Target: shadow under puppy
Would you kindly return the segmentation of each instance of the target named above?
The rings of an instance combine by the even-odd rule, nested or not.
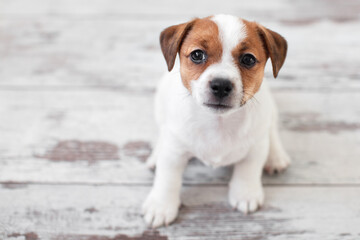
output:
[[[160,132],[158,141],[151,156],[147,162],[149,167],[156,167],[156,174],[153,187],[143,206],[143,212],[146,223],[153,227],[169,224],[176,218],[180,204],[180,193],[183,172],[190,158],[196,157],[206,164],[215,167],[233,164],[234,170],[229,186],[229,201],[231,206],[245,213],[256,211],[264,203],[264,195],[261,179],[263,169],[270,173],[282,171],[289,165],[290,159],[280,140],[277,125],[277,109],[268,87],[263,81],[265,65],[269,57],[271,59],[273,74],[276,78],[285,60],[287,49],[287,42],[282,36],[255,22],[251,22],[229,15],[216,15],[206,18],[193,20],[189,22],[167,28],[160,35],[161,48],[169,70],[159,84],[155,100],[155,116]],[[180,64],[174,64],[178,53]]]

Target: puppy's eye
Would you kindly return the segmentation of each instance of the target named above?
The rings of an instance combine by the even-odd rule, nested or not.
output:
[[[199,64],[205,62],[207,60],[207,56],[205,52],[201,50],[196,50],[192,52],[191,51],[190,57],[191,61],[195,63],[195,64]]]
[[[245,54],[241,56],[240,61],[241,65],[247,68],[251,68],[252,67],[256,64],[257,60],[256,60],[255,56],[254,56],[251,54]]]

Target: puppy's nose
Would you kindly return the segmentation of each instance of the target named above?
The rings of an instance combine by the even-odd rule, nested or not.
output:
[[[231,92],[233,88],[233,86],[230,80],[222,78],[214,78],[210,83],[210,87],[212,94],[218,98],[223,98],[229,95]]]

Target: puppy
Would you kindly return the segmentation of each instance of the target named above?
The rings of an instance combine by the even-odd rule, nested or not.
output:
[[[147,163],[149,167],[156,167],[156,174],[153,187],[143,206],[144,220],[152,227],[167,225],[176,218],[180,204],[180,193],[183,173],[190,157],[196,157],[206,164],[215,167],[234,165],[233,174],[229,184],[229,201],[231,206],[246,214],[257,210],[264,203],[264,195],[261,179],[263,168],[270,173],[283,171],[289,164],[290,160],[279,138],[276,107],[267,85],[263,82],[264,68],[268,58],[271,59],[273,74],[275,79],[285,60],[287,49],[287,41],[280,35],[255,22],[251,22],[229,15],[217,15],[195,20],[167,28],[160,34],[160,44],[169,71],[160,82],[155,100],[155,114],[160,132],[158,141]],[[177,54],[179,55],[179,66],[175,62]]]

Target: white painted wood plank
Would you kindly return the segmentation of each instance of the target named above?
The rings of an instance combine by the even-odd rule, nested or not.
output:
[[[1,106],[0,111],[0,182],[57,182],[68,183],[72,182],[91,183],[151,183],[153,175],[144,165],[143,161],[149,154],[156,138],[157,132],[153,117],[152,93],[121,91],[88,91],[36,91],[32,92],[22,91],[2,91],[0,97]],[[283,175],[264,179],[265,184],[343,184],[360,183],[359,165],[360,147],[360,113],[353,110],[360,108],[360,95],[354,92],[309,93],[283,90],[275,93],[281,114],[281,132],[285,145],[293,159],[292,167]],[[225,184],[231,173],[230,169],[212,169],[194,161],[187,170],[184,179],[186,184],[213,183]]]
[[[32,0],[31,2],[22,0],[1,0],[2,7],[0,12],[6,16],[19,15],[63,15],[61,14],[80,16],[99,16],[97,15],[106,16],[138,16],[155,15],[170,16],[174,15],[197,16],[200,14],[213,14],[214,11],[230,13],[234,14],[238,13],[249,14],[250,11],[253,14],[262,15],[266,17],[280,17],[275,13],[280,13],[284,16],[290,17],[291,13],[302,16],[314,15],[314,12],[307,12],[299,11],[295,8],[297,7],[310,9],[309,1],[302,4],[291,4],[285,0],[277,0],[270,2],[263,0],[254,3],[244,0],[234,1],[229,1],[228,4],[221,4],[217,1],[208,1],[202,0],[194,2],[189,0],[168,2],[166,1],[156,1],[150,2],[143,0],[132,1],[130,0],[119,2],[115,0],[104,0],[106,1],[96,0],[91,1],[81,0],[74,1],[68,0],[58,1]],[[322,15],[329,15],[331,7],[320,3],[320,5],[325,6],[321,10]]]
[[[232,210],[227,203],[227,187],[185,187],[182,193],[182,197],[184,205],[175,224],[167,228],[159,228],[158,236],[150,239],[267,239],[271,240],[290,239],[304,240],[313,239],[335,240],[339,239],[350,240],[358,239],[360,235],[359,199],[360,195],[360,187],[348,187],[344,188],[332,187],[266,187],[267,200],[262,210],[256,213],[246,216]],[[140,214],[140,206],[148,191],[149,187],[134,186],[130,187],[116,186],[91,187],[87,186],[68,186],[24,185],[17,189],[7,185],[0,188],[0,238],[6,240],[14,240],[10,236],[22,235],[31,233],[39,239],[56,239],[79,240],[102,239],[127,239],[131,236],[149,235]]]
[[[94,0],[90,1],[82,0],[64,0],[60,1],[52,0],[34,0],[30,1],[22,0],[0,0],[1,6],[0,13],[6,17],[13,16],[43,15],[54,16],[64,15],[68,16],[87,17],[110,17],[145,18],[152,19],[160,17],[172,17],[185,16],[190,17],[202,15],[210,15],[216,13],[225,13],[237,15],[242,15],[264,19],[273,19],[299,22],[304,24],[321,19],[330,19],[341,22],[357,19],[359,16],[359,2],[356,0],[349,0],[345,2],[340,0],[331,1],[319,0],[315,2],[310,0],[305,0],[298,2],[290,2],[286,0],[275,0],[270,2],[265,0],[260,0],[253,2],[242,0],[232,0],[221,4],[215,0],[202,0],[194,2],[190,0],[176,1],[154,1],[138,0],[134,1],[130,0],[121,1],[111,0]]]

